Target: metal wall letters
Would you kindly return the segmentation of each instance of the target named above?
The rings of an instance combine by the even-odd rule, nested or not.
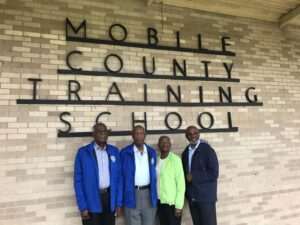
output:
[[[122,91],[116,82],[113,82],[104,100],[85,100],[80,97],[81,84],[75,80],[68,80],[68,94],[66,100],[60,100],[38,99],[38,91],[37,84],[43,80],[41,79],[28,78],[28,82],[32,82],[32,99],[18,99],[16,104],[45,104],[68,105],[118,105],[141,106],[162,106],[167,107],[171,106],[182,107],[206,107],[211,106],[215,107],[238,106],[261,106],[264,104],[258,101],[257,95],[252,93],[255,91],[255,87],[249,87],[245,92],[245,102],[233,102],[231,87],[224,88],[220,86],[218,89],[219,95],[219,102],[208,102],[204,101],[203,86],[200,85],[198,89],[199,95],[199,102],[183,102],[181,95],[182,93],[181,86],[173,87],[169,85],[166,86],[166,92],[167,96],[166,101],[152,101],[148,98],[147,83],[143,84],[143,92],[142,101],[134,101],[123,97]],[[121,56],[114,54],[107,55],[104,60],[104,65],[105,71],[88,71],[78,67],[72,63],[72,56],[81,57],[82,52],[75,50],[66,54],[66,64],[69,69],[58,69],[57,73],[61,75],[104,76],[114,77],[147,79],[148,83],[152,79],[194,81],[223,82],[230,83],[232,82],[237,83],[241,80],[232,77],[233,63],[222,63],[227,78],[212,76],[209,72],[210,61],[202,61],[205,70],[198,74],[188,74],[187,69],[188,61],[184,60],[180,62],[173,58],[173,74],[169,75],[156,74],[156,62],[153,56],[151,65],[147,65],[146,57],[141,58],[141,73],[128,73],[122,72],[124,61]],[[127,42],[128,32],[126,27],[121,24],[114,24],[108,28],[108,32],[110,40],[97,39],[87,37],[86,29],[87,25],[85,20],[76,28],[67,17],[65,25],[66,33],[66,40],[75,42],[94,43],[108,45],[125,46],[133,48],[138,48],[186,52],[191,52],[197,54],[223,55],[233,57],[237,54],[228,50],[230,48],[229,37],[222,37],[220,41],[220,50],[210,50],[203,47],[201,34],[198,34],[198,48],[195,49],[182,47],[179,30],[176,33],[176,46],[167,46],[159,45],[158,31],[154,28],[147,28],[147,43]],[[143,124],[148,134],[166,134],[183,133],[186,131],[182,128],[182,116],[177,112],[169,112],[165,117],[164,122],[167,130],[147,130],[147,114],[145,111],[142,119],[137,119],[134,111],[131,113],[132,123],[132,127],[138,124]],[[201,132],[237,132],[238,128],[233,126],[230,112],[227,113],[227,122],[228,126],[225,128],[214,128],[214,117],[212,113],[208,112],[201,112],[195,120],[201,128]],[[59,116],[60,120],[65,126],[64,130],[58,129],[58,137],[79,137],[90,136],[91,132],[71,132],[72,124],[65,118],[71,116],[71,112],[62,112]],[[111,135],[116,136],[131,135],[131,130],[123,131],[115,131],[111,130]],[[108,111],[104,112],[100,112],[96,118],[95,122],[100,122],[102,116],[110,116],[111,112]],[[112,58],[119,63],[119,67],[112,69],[109,63]],[[171,117],[177,122],[175,126],[169,123]],[[111,96],[115,96],[120,100],[109,100]],[[209,121],[208,124],[203,123],[204,116]],[[115,35],[116,30],[122,34],[117,37]]]

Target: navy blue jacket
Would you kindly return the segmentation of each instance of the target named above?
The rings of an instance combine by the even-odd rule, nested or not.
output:
[[[192,178],[192,182],[186,182],[186,197],[189,202],[208,203],[212,203],[217,201],[217,180],[219,173],[219,166],[217,157],[215,152],[210,145],[206,143],[201,141],[198,147],[195,151],[192,158],[191,168]],[[182,160],[185,174],[189,173],[189,165],[188,161],[189,157],[188,158],[189,152],[189,146],[187,146],[182,154]]]
[[[80,211],[87,210],[92,213],[98,213],[102,212],[102,208],[100,196],[99,183],[99,174],[97,160],[95,153],[94,146],[94,142],[80,148],[77,153],[75,161],[74,170],[74,186],[77,204]],[[116,206],[117,184],[118,174],[120,161],[119,154],[119,150],[114,146],[107,144],[106,149],[108,156],[109,161],[110,183],[110,195],[111,211],[114,211]]]
[[[129,208],[136,208],[135,201],[135,172],[136,168],[135,163],[134,149],[133,151],[134,143],[121,150],[120,154],[121,162],[121,169],[119,183],[118,187],[120,187],[120,193],[118,194],[117,205],[122,205]],[[149,165],[150,177],[151,200],[153,206],[157,206],[157,199],[156,178],[156,172],[155,168],[156,164],[156,154],[155,150],[150,147],[151,146],[146,145],[147,149]]]

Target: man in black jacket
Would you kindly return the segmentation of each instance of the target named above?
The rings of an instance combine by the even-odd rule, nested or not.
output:
[[[187,146],[182,154],[182,158],[186,182],[186,197],[188,201],[191,214],[194,225],[217,225],[216,212],[217,190],[217,180],[219,172],[218,158],[215,152],[208,143],[198,139],[200,133],[197,127],[193,126],[189,126],[186,130],[185,135],[190,144]]]

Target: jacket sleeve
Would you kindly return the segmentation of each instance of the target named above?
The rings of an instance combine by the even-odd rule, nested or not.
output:
[[[181,158],[184,174],[190,173],[189,172],[186,164],[186,151],[184,150],[181,156]]]
[[[177,190],[175,204],[175,208],[180,209],[182,209],[184,204],[185,186],[185,180],[183,168],[182,163],[180,158],[178,156],[178,160],[176,160],[176,165],[175,169],[176,173],[176,182]]]
[[[117,183],[116,200],[116,207],[122,207],[123,205],[123,199],[124,181],[122,168],[123,162],[123,156],[124,158],[123,150],[122,150],[119,155],[118,160],[118,174]]]
[[[76,156],[74,168],[74,187],[77,204],[80,211],[82,211],[88,209],[88,208],[84,191],[83,184],[83,172],[82,167],[81,156],[80,151],[78,151]]]
[[[207,165],[205,168],[204,166],[202,171],[198,170],[196,170],[192,171],[192,183],[195,185],[202,183],[206,183],[211,182],[217,180],[219,173],[219,165],[217,156],[214,150],[209,147],[208,151],[207,149],[208,155],[205,160],[209,161],[203,164]]]

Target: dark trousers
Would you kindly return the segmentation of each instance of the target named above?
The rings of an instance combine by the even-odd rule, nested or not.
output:
[[[194,203],[189,203],[190,212],[192,217],[193,223],[195,225],[217,225],[216,212],[216,207],[215,203],[196,203],[192,202]]]
[[[181,223],[181,215],[180,217],[176,217],[175,214],[175,206],[173,205],[165,204],[161,204],[158,200],[157,211],[158,216],[160,224],[161,225],[180,225]]]
[[[104,193],[101,193],[100,196],[101,196],[102,212],[100,213],[89,213],[90,219],[86,220],[82,220],[83,225],[115,225],[115,215],[114,217],[115,212],[112,212],[110,208],[110,193],[108,192]]]

